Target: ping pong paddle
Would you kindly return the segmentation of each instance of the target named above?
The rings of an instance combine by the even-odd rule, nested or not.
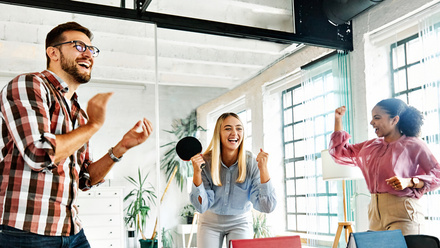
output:
[[[192,157],[202,152],[202,146],[200,142],[197,138],[191,136],[187,136],[178,141],[176,145],[176,150],[177,154],[181,159],[185,161],[189,161]],[[200,168],[203,169],[206,165],[203,163]]]

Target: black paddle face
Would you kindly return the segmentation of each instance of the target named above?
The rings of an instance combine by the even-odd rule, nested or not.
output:
[[[189,136],[184,138],[183,138],[177,143],[176,147],[176,151],[178,155],[181,159],[185,161],[189,161],[194,155],[201,153],[202,149],[202,146],[198,139],[194,137]]]
[[[178,155],[181,159],[185,161],[189,161],[192,157],[202,152],[202,146],[200,142],[197,138],[190,136],[181,139],[176,145],[176,151]],[[204,164],[202,164],[201,166],[202,170],[204,168]]]

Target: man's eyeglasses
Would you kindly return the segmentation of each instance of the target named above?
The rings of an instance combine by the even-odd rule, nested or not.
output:
[[[60,46],[60,45],[74,43],[76,49],[80,52],[85,52],[87,48],[90,52],[91,52],[93,57],[97,57],[98,56],[100,51],[97,47],[93,46],[89,46],[85,44],[85,43],[81,41],[73,40],[74,41],[70,41],[61,43],[59,43],[51,46],[53,47]]]

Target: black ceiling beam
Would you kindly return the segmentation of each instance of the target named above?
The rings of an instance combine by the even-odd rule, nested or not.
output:
[[[150,4],[152,0],[136,0],[136,7],[137,11],[141,13],[146,12],[146,10]]]
[[[147,11],[140,13],[136,10],[75,1],[65,0],[0,0],[0,3],[5,3],[24,6],[31,7],[82,14],[140,22],[155,23],[158,27],[163,28],[194,32],[217,35],[240,38],[254,39],[286,44],[301,43],[308,45],[318,46],[350,51],[353,49],[351,33],[337,31],[342,27],[336,27],[330,24],[325,18],[325,14],[321,15],[322,9],[322,0],[295,0],[295,13],[296,33],[292,33],[265,29],[212,21]],[[314,11],[320,12],[311,16],[319,17],[319,23],[307,17]],[[321,28],[318,28],[307,25],[316,25]],[[305,6],[305,11],[300,10]],[[319,30],[315,34],[314,30]],[[347,28],[351,30],[351,26]]]

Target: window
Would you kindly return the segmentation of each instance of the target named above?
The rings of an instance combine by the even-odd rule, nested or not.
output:
[[[243,122],[245,137],[245,148],[248,150],[252,150],[252,129],[251,114],[251,110],[249,109],[238,112],[237,114],[242,122]]]
[[[314,94],[304,94],[304,85],[297,85],[282,92],[283,125],[283,136],[284,158],[285,175],[287,230],[306,233],[312,229],[314,233],[324,235],[334,235],[338,220],[338,203],[336,182],[323,182],[320,163],[320,151],[327,147],[334,125],[334,110],[337,106],[335,99],[336,85],[333,81],[333,74],[330,66],[311,78],[310,86]],[[311,163],[306,161],[306,156],[314,156],[318,158]],[[314,212],[315,221],[308,221],[310,211]],[[313,148],[306,144],[306,140],[312,138]],[[313,207],[307,203],[311,197],[315,203]],[[311,138],[310,135],[310,129],[314,130]],[[310,180],[316,183],[309,184]],[[319,106],[318,109],[311,106]]]
[[[440,95],[440,76],[438,73],[429,71],[433,61],[438,64],[440,59],[440,49],[430,50],[430,54],[426,54],[426,50],[423,46],[425,45],[419,35],[420,34],[416,34],[391,45],[391,53],[392,91],[393,97],[398,98],[415,107],[423,112],[425,118],[421,138],[425,140],[433,153],[437,155],[440,145],[439,135],[440,125],[440,110],[439,112],[440,103],[439,99]],[[438,205],[440,197],[440,190],[427,193],[422,199],[429,203],[425,205],[425,217],[427,220],[427,226],[426,230],[438,230],[440,223],[440,211],[433,206]],[[437,37],[440,35],[440,24],[435,24],[430,31]],[[426,77],[427,70],[430,76]]]

